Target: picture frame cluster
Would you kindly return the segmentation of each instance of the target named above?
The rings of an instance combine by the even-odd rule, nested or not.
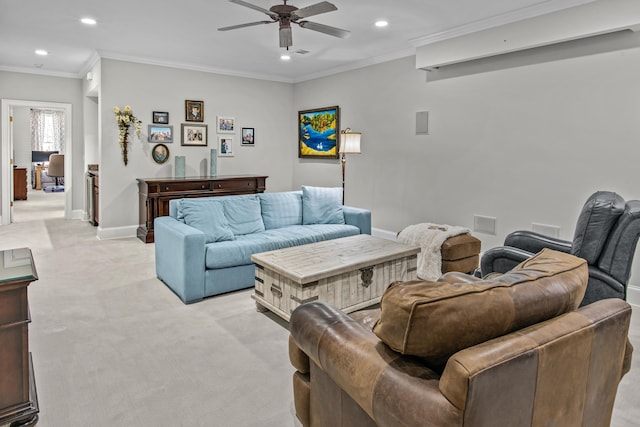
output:
[[[184,123],[180,123],[180,133],[179,138],[181,146],[205,147],[209,145],[208,124],[205,123],[205,110],[204,101],[187,99],[184,105]],[[155,144],[152,149],[152,159],[159,164],[165,163],[169,156],[169,150],[165,144],[174,142],[178,137],[174,132],[174,126],[169,124],[169,112],[163,111],[152,111],[152,124],[148,125],[148,142]],[[216,116],[215,129],[217,135],[217,157],[234,157],[235,151],[234,136],[238,130],[235,118],[227,116]],[[241,146],[255,146],[255,127],[243,127],[240,132]]]

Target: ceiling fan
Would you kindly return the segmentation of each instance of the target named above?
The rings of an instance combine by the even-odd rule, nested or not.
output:
[[[240,0],[228,0],[232,3],[235,3],[264,13],[270,17],[270,21],[266,20],[230,26],[217,29],[220,31],[225,31],[252,26],[279,22],[279,43],[280,47],[289,48],[292,44],[292,37],[291,24],[296,24],[301,27],[333,36],[342,38],[346,38],[350,35],[349,31],[326,25],[307,21],[302,19],[312,16],[337,10],[336,6],[329,2],[323,1],[300,9],[292,5],[287,5],[287,0],[283,0],[285,4],[273,6],[268,10],[256,5]]]

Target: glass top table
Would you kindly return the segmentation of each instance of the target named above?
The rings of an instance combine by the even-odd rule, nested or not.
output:
[[[0,250],[0,284],[7,282],[31,280],[33,281],[38,279],[30,248],[19,248],[18,249]]]

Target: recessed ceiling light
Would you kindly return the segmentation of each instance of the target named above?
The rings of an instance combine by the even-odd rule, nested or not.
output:
[[[83,24],[90,25],[96,25],[96,20],[91,18],[87,18],[89,17],[85,18],[82,18],[81,21]]]
[[[35,49],[35,52],[37,55],[44,56],[48,55],[48,52],[45,50],[41,49],[37,49],[36,51]]]
[[[291,59],[290,55],[286,54],[282,54],[280,57],[281,60],[286,61],[290,60]]]
[[[384,27],[388,26],[388,22],[384,20],[378,20],[380,21],[376,21],[375,24],[376,27]]]

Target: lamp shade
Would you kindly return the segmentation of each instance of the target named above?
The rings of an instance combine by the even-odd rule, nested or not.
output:
[[[348,130],[340,133],[340,144],[339,153],[350,154],[360,154],[361,152],[360,143],[362,134],[357,132],[351,132]]]

